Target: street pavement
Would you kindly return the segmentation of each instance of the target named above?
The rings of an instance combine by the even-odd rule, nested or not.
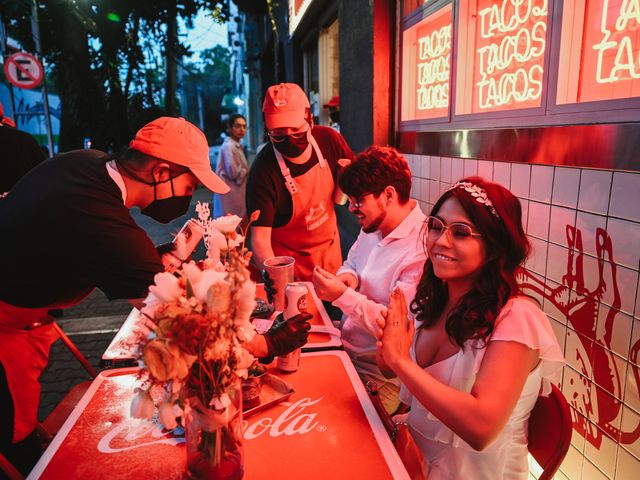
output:
[[[99,371],[103,369],[100,364],[101,356],[124,321],[132,308],[126,300],[109,301],[103,293],[97,289],[85,299],[74,307],[65,310],[56,321],[92,365]],[[60,340],[52,346],[49,365],[41,377],[41,403],[39,411],[39,419],[43,421],[53,409],[73,386],[89,378],[86,372]],[[195,206],[197,201],[211,202],[212,194],[203,187],[195,191],[188,214],[164,225],[142,214],[136,209],[132,210],[132,215],[140,227],[144,229],[156,245],[171,241],[187,219],[196,217]],[[343,256],[356,238],[359,228],[353,217],[345,207],[338,207],[337,211]],[[198,252],[202,254],[203,246]]]

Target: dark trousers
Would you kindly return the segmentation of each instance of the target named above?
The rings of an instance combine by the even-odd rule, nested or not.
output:
[[[9,389],[5,372],[3,365],[0,362],[0,452],[26,477],[38,460],[42,453],[42,448],[37,434],[34,430],[28,437],[17,443],[12,443],[12,439],[14,426],[14,403]],[[0,479],[8,478],[1,472],[0,473]]]

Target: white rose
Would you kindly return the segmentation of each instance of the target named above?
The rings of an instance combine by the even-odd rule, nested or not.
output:
[[[154,412],[154,404],[148,390],[137,388],[135,388],[136,394],[131,402],[130,411],[131,418],[147,419],[151,419]]]
[[[212,223],[220,232],[224,234],[228,234],[234,232],[240,223],[242,219],[236,215],[227,215],[225,216],[219,217],[212,221]]]
[[[160,272],[154,276],[154,285],[149,287],[149,291],[159,302],[164,303],[170,302],[177,299],[182,295],[183,291],[179,284],[178,278],[167,272]],[[145,306],[147,303],[145,299]]]
[[[256,286],[254,282],[250,280],[246,280],[243,284],[239,292],[238,303],[236,312],[236,316],[234,320],[235,324],[239,326],[242,326],[246,324],[250,321],[250,316],[256,306],[255,297]]]
[[[204,270],[197,283],[192,284],[194,295],[199,302],[203,303],[207,303],[207,295],[209,290],[213,285],[221,282],[226,284],[225,279],[228,273],[208,269],[210,270]]]
[[[208,257],[214,259],[219,259],[221,251],[226,251],[228,248],[227,241],[224,235],[213,225],[211,226],[214,227],[210,229],[208,241]],[[217,258],[215,256],[215,252],[217,252]]]

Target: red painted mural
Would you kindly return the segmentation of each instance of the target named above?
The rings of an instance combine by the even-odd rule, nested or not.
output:
[[[568,330],[565,356],[570,365],[579,365],[579,381],[572,378],[563,387],[563,391],[572,408],[573,428],[595,447],[601,447],[603,432],[620,444],[631,444],[640,438],[640,423],[630,430],[623,431],[619,426],[622,409],[622,403],[624,374],[620,372],[612,352],[612,337],[616,329],[616,317],[621,304],[611,239],[605,230],[598,228],[596,232],[596,248],[598,267],[597,285],[591,291],[585,286],[589,279],[585,278],[584,259],[584,249],[581,231],[567,224],[566,233],[568,252],[566,272],[560,286],[549,286],[540,277],[529,271],[524,271],[522,281],[525,292],[541,295],[545,302],[549,302],[566,317],[567,325],[575,331]],[[638,365],[640,340],[630,347],[629,362],[636,384],[640,386],[640,373]],[[599,305],[607,291],[613,294],[611,305],[605,319],[604,328],[597,328]],[[578,341],[570,342],[571,335],[577,335]]]

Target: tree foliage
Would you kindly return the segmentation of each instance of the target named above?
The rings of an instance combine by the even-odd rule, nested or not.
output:
[[[227,0],[36,0],[42,49],[54,83],[51,90],[59,94],[61,101],[61,113],[60,152],[81,147],[83,138],[90,137],[95,148],[118,149],[127,144],[137,128],[160,114],[177,115],[176,85],[176,71],[183,58],[191,55],[189,48],[181,42],[177,34],[177,23],[180,18],[189,28],[200,9],[208,10],[217,22],[228,21]],[[0,14],[5,22],[10,36],[17,39],[26,50],[35,51],[31,29],[31,0],[0,0]],[[219,77],[220,66],[213,68],[215,62],[205,63],[204,68],[217,75],[212,82],[194,65],[196,76],[205,86],[214,82],[218,88],[228,83],[228,78]]]

